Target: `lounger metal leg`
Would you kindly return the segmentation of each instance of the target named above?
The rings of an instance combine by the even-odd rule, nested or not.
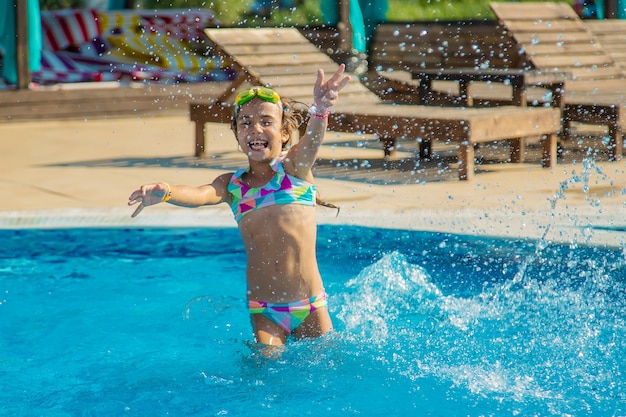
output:
[[[620,161],[623,153],[623,132],[621,126],[619,122],[609,124],[609,151],[610,155],[609,158],[611,161]]]
[[[385,160],[389,160],[396,156],[397,150],[397,143],[396,138],[390,137],[381,137],[380,139],[383,144],[384,156]]]
[[[542,141],[543,149],[542,165],[544,168],[555,167],[557,163],[557,134],[553,133],[545,136]]]
[[[431,158],[432,154],[432,141],[429,139],[422,139],[421,143],[420,144],[420,158],[424,160],[428,160]]]
[[[474,155],[474,145],[464,140],[459,146],[457,155],[459,167],[458,166],[460,180],[471,180],[473,177],[475,169]]]
[[[205,157],[205,123],[201,121],[196,121],[195,126],[195,156],[201,158]]]
[[[571,120],[566,118],[563,118],[562,135],[562,139],[565,141],[569,141],[571,138]]]
[[[510,158],[512,162],[516,163],[520,163],[524,162],[525,158],[526,148],[526,142],[525,138],[516,138],[511,140],[510,141]]]

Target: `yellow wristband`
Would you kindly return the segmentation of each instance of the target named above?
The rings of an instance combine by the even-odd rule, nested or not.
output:
[[[170,200],[171,198],[171,192],[172,194],[171,188],[169,184],[165,182],[161,182],[167,187],[167,192],[165,193],[163,197],[162,202],[166,202]]]

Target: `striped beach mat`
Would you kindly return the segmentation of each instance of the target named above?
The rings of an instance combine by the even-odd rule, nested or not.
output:
[[[105,11],[107,12],[100,11],[98,14],[97,19],[101,33],[105,35],[124,33],[134,33],[142,27],[142,19],[135,11]]]
[[[67,49],[68,47],[81,45],[101,35],[102,34],[98,20],[98,12],[94,10],[84,9],[67,9],[69,10],[49,11],[41,12],[42,28],[42,43],[43,49],[55,51],[60,50]]]
[[[179,71],[175,71],[151,65],[140,64],[135,62],[125,63],[107,59],[98,56],[94,57],[86,56],[80,53],[68,52],[58,52],[57,55],[65,58],[71,60],[83,68],[88,68],[92,71],[110,75],[111,78],[127,81],[152,82],[192,82],[205,81],[197,76]]]
[[[206,57],[197,54],[192,46],[185,41],[158,34],[136,34],[126,35],[125,34],[106,37],[107,42],[111,45],[111,49],[104,55],[112,59],[127,63],[138,63],[144,65],[152,65],[164,68],[197,74],[221,67],[221,61],[215,57]]]
[[[105,39],[96,39],[91,42],[83,45],[76,52],[64,51],[55,52],[56,56],[70,60],[84,68],[94,72],[109,73],[114,74],[122,80],[133,81],[170,83],[171,82],[191,82],[224,81],[233,79],[237,74],[231,69],[218,67],[193,74],[188,72],[164,68],[150,64],[143,63],[127,57],[120,57],[109,52],[114,48],[109,45]]]
[[[175,39],[189,41],[196,41],[206,38],[203,31],[206,27],[216,25],[217,21],[213,12],[209,10],[173,10],[169,11],[161,11],[157,14],[141,14],[143,32],[164,35]]]
[[[218,23],[213,11],[205,9],[173,9],[171,10],[156,10],[152,11],[130,10],[99,12],[98,17],[101,32],[106,35],[124,33],[157,33],[175,38],[188,40],[203,36],[203,29],[209,26],[214,26]]]
[[[43,48],[51,50],[63,50],[69,47],[82,45],[101,35],[111,35],[124,33],[131,34],[141,33],[158,34],[180,40],[195,40],[199,38],[204,38],[203,29],[217,24],[214,13],[209,10],[156,10],[152,12],[132,10],[122,11],[101,11],[89,9],[67,9],[65,10],[45,11],[41,12],[43,40]]]
[[[42,12],[43,49],[41,70],[32,74],[33,81],[40,84],[124,80],[156,82],[193,82],[231,79],[234,75],[217,57],[206,56],[204,28],[217,23],[213,12],[209,10],[166,10],[144,11],[135,10],[101,11],[86,9],[73,9]]]
[[[43,85],[55,83],[95,82],[106,81],[117,81],[121,78],[120,74],[106,70],[106,68],[89,66],[76,61],[62,52],[56,52],[48,50],[42,50],[41,70],[32,73],[32,81]]]

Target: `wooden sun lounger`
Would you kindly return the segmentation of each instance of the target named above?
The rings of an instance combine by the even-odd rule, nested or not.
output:
[[[623,152],[623,130],[626,125],[626,79],[623,75],[623,70],[608,53],[588,29],[568,3],[537,2],[525,2],[513,3],[503,2],[489,4],[501,23],[505,26],[515,41],[523,59],[522,65],[527,68],[545,70],[554,70],[570,73],[573,77],[565,82],[564,107],[563,115],[565,136],[569,134],[571,122],[608,126],[610,159],[620,160]]]
[[[560,128],[560,110],[553,108],[532,108],[513,106],[490,108],[446,107],[419,105],[397,105],[384,102],[375,94],[370,91],[353,75],[353,80],[342,90],[340,100],[329,118],[329,130],[341,132],[359,132],[377,135],[383,143],[385,157],[392,158],[398,139],[407,138],[423,141],[422,153],[429,154],[431,140],[456,143],[458,147],[459,179],[470,179],[474,173],[474,144],[499,140],[513,141],[512,160],[523,161],[524,154],[518,151],[520,138],[531,136],[542,136],[544,149],[543,166],[550,167],[556,165],[556,134]],[[260,85],[272,87],[282,95],[307,104],[312,102],[312,93],[316,69],[321,68],[328,74],[333,74],[339,66],[311,43],[294,28],[273,29],[207,29],[206,33],[214,44],[217,51],[230,63],[239,75],[230,88],[213,103],[190,103],[190,119],[196,123],[195,154],[201,158],[205,154],[205,142],[204,125],[208,122],[220,122],[229,123],[232,115],[232,100],[237,90],[247,85]]]
[[[600,43],[602,47],[621,68],[623,76],[626,79],[626,20],[622,19],[610,19],[606,20],[588,20],[584,21],[585,26],[588,28]]]

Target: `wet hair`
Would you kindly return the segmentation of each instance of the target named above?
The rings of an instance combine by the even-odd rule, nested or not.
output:
[[[308,114],[309,107],[305,104],[288,98],[282,97],[280,102],[277,104],[282,104],[282,128],[284,133],[286,133],[289,139],[282,144],[282,149],[285,150],[291,145],[292,134],[306,121],[305,115]],[[338,217],[341,208],[325,201],[319,198],[319,191],[316,195],[316,204],[326,207],[336,209]],[[237,119],[239,106],[235,105],[231,122],[231,129],[237,137]]]
[[[297,131],[304,121],[303,108],[302,106],[308,110],[308,107],[302,103],[286,98],[282,98],[278,105],[282,104],[282,132],[286,134],[289,139],[285,142],[283,142],[282,149],[285,150],[291,145],[291,139],[294,132]],[[237,136],[237,119],[239,106],[235,105],[231,122],[231,129]],[[259,99],[255,97],[254,99]]]

